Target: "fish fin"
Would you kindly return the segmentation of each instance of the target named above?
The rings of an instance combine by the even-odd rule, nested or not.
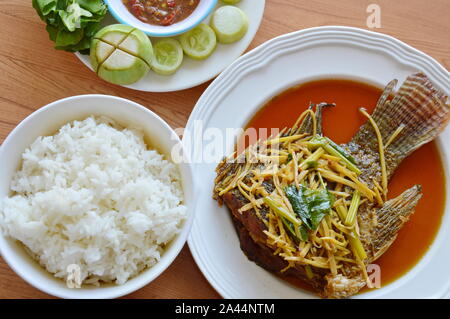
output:
[[[308,113],[300,124],[300,125],[297,129],[295,126],[287,131],[283,136],[288,136],[290,135],[306,133],[313,134],[313,124],[312,117],[310,113]],[[315,108],[314,115],[315,113],[316,127],[316,134],[322,135],[322,112],[323,108],[328,107],[333,107],[336,105],[333,103],[322,102],[317,105],[311,102],[307,110],[312,110]]]
[[[301,125],[297,128],[294,127],[290,129],[286,135],[292,135],[304,133],[312,133],[313,129],[313,125],[312,118],[311,114],[308,113],[300,124]],[[308,110],[313,110],[315,106],[315,104],[311,102],[310,103],[308,107]]]
[[[389,82],[379,100],[372,116],[379,128],[384,143],[386,143],[397,130],[403,125],[402,129],[386,150],[386,155],[391,158],[393,162],[388,167],[389,175],[393,172],[399,163],[412,152],[437,137],[444,129],[450,119],[450,109],[447,104],[447,95],[435,87],[424,73],[416,73],[408,77],[397,92],[393,96],[392,101],[387,99],[393,92],[396,82],[396,80]],[[375,151],[378,145],[376,136],[370,123],[366,122],[360,129],[352,141],[360,145],[366,145]]]
[[[408,77],[390,103],[384,103],[385,107],[378,108],[374,114],[374,120],[378,123],[383,124],[380,128],[385,142],[401,124],[405,126],[399,136],[390,145],[391,151],[405,157],[415,150],[437,137],[443,130],[450,119],[450,109],[447,104],[447,96],[441,91],[434,87],[434,86],[424,73],[417,73]]]
[[[372,256],[371,261],[378,259],[390,246],[395,241],[398,232],[413,213],[418,202],[422,196],[422,189],[420,185],[416,185],[405,191],[399,196],[384,203],[382,207],[377,210],[377,224],[373,232],[374,236],[371,243]]]
[[[323,103],[319,103],[316,107],[315,115],[317,124],[317,134],[322,135],[323,135],[322,124],[323,115],[322,114],[323,109],[327,107],[335,107],[335,103],[331,103],[321,102]]]
[[[394,93],[394,89],[395,89],[398,83],[398,81],[399,80],[396,79],[392,80],[386,85],[382,94],[378,100],[376,106],[376,108],[382,108],[388,100],[390,96]]]

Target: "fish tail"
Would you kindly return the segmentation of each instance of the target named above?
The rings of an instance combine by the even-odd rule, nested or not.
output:
[[[413,213],[418,202],[422,196],[422,189],[420,185],[416,185],[407,190],[397,197],[386,202],[381,208],[377,210],[377,224],[373,232],[374,236],[372,239],[372,256],[371,261],[373,261],[380,257],[390,246],[396,238],[398,232]]]
[[[443,130],[446,126],[450,118],[450,109],[447,103],[447,95],[435,87],[424,73],[416,73],[408,77],[397,92],[394,95],[393,92],[397,82],[396,80],[390,82],[386,87],[377,104],[372,116],[380,130],[384,144],[390,142],[385,152],[393,154],[398,161],[397,164],[415,150],[437,137]],[[370,123],[365,123],[361,128],[354,140],[359,144],[364,145],[377,145],[376,138]],[[393,99],[389,99],[393,95]]]

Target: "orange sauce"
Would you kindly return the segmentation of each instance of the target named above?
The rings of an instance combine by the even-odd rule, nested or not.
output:
[[[445,200],[445,180],[444,171],[439,152],[435,143],[431,142],[413,153],[401,163],[389,183],[389,198],[393,198],[408,188],[416,184],[422,185],[423,191],[423,197],[418,204],[415,212],[407,223],[400,231],[396,240],[384,255],[375,262],[381,269],[381,282],[382,286],[389,284],[406,273],[417,264],[432,243],[439,229],[444,210]],[[359,113],[358,108],[364,106],[371,114],[382,91],[383,90],[366,84],[347,80],[328,79],[307,83],[291,89],[275,97],[259,110],[248,124],[246,128],[264,128],[268,129],[289,127],[293,125],[298,116],[306,109],[310,102],[316,103],[325,102],[336,103],[336,107],[323,110],[323,133],[338,143],[346,143],[354,136],[358,129],[367,119]],[[310,290],[307,286],[294,279],[288,281],[304,289]]]

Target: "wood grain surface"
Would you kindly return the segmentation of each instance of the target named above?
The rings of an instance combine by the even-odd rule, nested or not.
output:
[[[30,113],[54,100],[78,94],[99,93],[120,96],[137,102],[147,107],[161,116],[173,127],[180,127],[184,126],[193,107],[210,82],[191,89],[170,93],[151,93],[139,92],[106,83],[85,67],[73,54],[55,50],[47,35],[44,26],[33,9],[30,0],[0,0],[0,143],[4,140],[11,130]],[[446,68],[450,69],[450,0],[377,0],[267,0],[265,14],[260,28],[249,48],[249,50],[276,36],[293,31],[310,27],[326,25],[347,25],[366,29],[367,5],[374,3],[381,6],[381,28],[375,30],[395,37],[432,56]],[[196,265],[186,244],[179,256],[166,272],[150,284],[136,292],[126,298],[221,298],[218,294],[208,283]],[[50,296],[30,286],[13,272],[0,257],[0,298],[50,298]]]

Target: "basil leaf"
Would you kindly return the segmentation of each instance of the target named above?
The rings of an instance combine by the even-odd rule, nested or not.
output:
[[[331,210],[334,200],[334,196],[325,189],[310,190],[302,185],[301,184],[299,192],[294,185],[290,185],[285,188],[285,193],[296,215],[302,220],[304,227],[310,230],[316,230],[322,220]]]
[[[329,212],[331,210],[334,199],[331,193],[324,189],[318,190],[311,190],[307,189],[304,193],[304,196],[309,208],[310,214],[311,225],[313,230],[317,229],[319,225],[322,220]]]
[[[285,188],[285,193],[295,213],[301,220],[305,224],[308,229],[313,229],[310,221],[310,215],[308,206],[302,195],[303,186],[300,187],[300,192],[298,192],[295,185],[290,185]]]
[[[308,231],[306,226],[302,224],[299,228],[301,236],[301,240],[304,241],[308,241],[308,237],[309,237]]]

